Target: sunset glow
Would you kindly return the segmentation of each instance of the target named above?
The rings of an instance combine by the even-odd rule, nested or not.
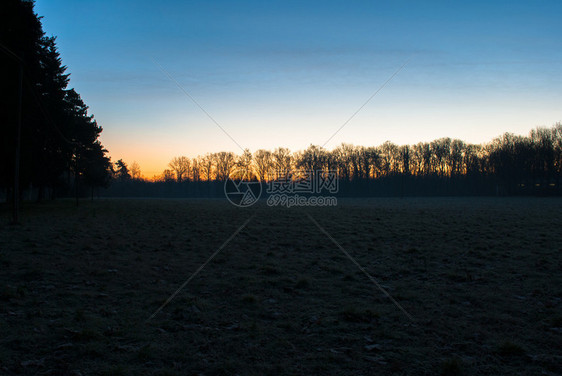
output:
[[[361,2],[323,2],[321,6],[288,1],[269,6],[258,2],[229,3],[175,2],[163,4],[147,1],[123,2],[85,2],[38,0],[35,10],[44,18],[45,33],[57,36],[57,44],[71,75],[70,85],[78,90],[103,129],[102,139],[112,158],[138,162],[145,177],[160,174],[172,157],[179,155],[191,157],[217,151],[241,152],[237,145],[160,70],[159,64],[242,146],[253,151],[260,148],[271,149],[282,146],[298,151],[312,144],[323,144],[404,62],[409,62],[325,147],[331,149],[342,142],[371,146],[390,140],[398,144],[411,144],[447,136],[473,143],[486,142],[506,131],[524,135],[535,126],[550,126],[561,120],[562,42],[559,36],[558,17],[562,10],[560,2],[476,2],[438,6],[414,1],[367,5]]]

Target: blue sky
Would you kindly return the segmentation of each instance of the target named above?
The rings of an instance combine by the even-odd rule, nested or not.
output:
[[[114,160],[137,161],[148,178],[160,173],[174,155],[190,156],[223,150],[241,151],[159,68],[158,63],[241,145],[252,150],[282,146],[297,150],[326,141],[401,65],[409,63],[325,146],[330,149],[343,142],[374,146],[388,140],[404,145],[446,136],[482,143],[506,131],[525,134],[535,126],[549,126],[562,119],[562,32],[558,24],[562,9],[561,1],[444,1],[440,2],[398,1],[389,2],[343,1],[302,2],[298,1],[104,1],[37,0],[36,10],[48,35],[56,35],[60,53],[71,74],[71,86],[78,90],[104,130],[102,139]]]

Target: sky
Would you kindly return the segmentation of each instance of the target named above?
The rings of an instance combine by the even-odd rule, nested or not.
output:
[[[76,88],[103,129],[101,139],[113,161],[138,162],[145,177],[160,174],[174,156],[184,155],[194,157],[208,152],[271,149],[281,146],[297,151],[314,144],[331,149],[343,142],[374,147],[388,140],[400,144],[412,144],[448,136],[474,143],[487,142],[506,131],[524,135],[536,126],[551,126],[562,119],[562,32],[558,24],[562,9],[561,1],[252,1],[203,1],[37,0],[35,10],[42,18],[45,34],[57,36],[57,46],[71,76],[70,87]]]

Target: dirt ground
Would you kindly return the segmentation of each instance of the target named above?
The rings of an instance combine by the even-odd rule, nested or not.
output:
[[[391,374],[404,375],[562,375],[562,198],[460,198],[396,199],[340,200],[337,208],[271,208],[262,203],[242,210],[223,200],[146,200],[108,199],[82,203],[77,209],[71,200],[25,205],[20,226],[0,224],[0,375],[379,375]],[[220,252],[151,319],[152,315],[220,248]],[[395,300],[396,304],[347,256],[346,252]],[[239,230],[227,245],[219,247]],[[329,234],[323,233],[308,216]],[[8,208],[1,207],[6,220]]]

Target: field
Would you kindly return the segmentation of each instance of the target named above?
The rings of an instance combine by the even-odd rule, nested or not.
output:
[[[271,208],[262,203],[242,210],[222,200],[99,200],[75,206],[71,200],[25,205],[20,226],[0,226],[0,374],[11,375],[362,375],[473,375],[553,375],[562,374],[562,242],[562,199],[553,198],[436,198],[408,199],[341,200],[336,208]],[[157,311],[175,291],[219,249],[218,254],[163,307]],[[378,287],[345,253],[373,277]],[[219,247],[239,230],[227,245]],[[379,288],[386,290],[396,304]],[[325,234],[307,215],[330,235]]]

